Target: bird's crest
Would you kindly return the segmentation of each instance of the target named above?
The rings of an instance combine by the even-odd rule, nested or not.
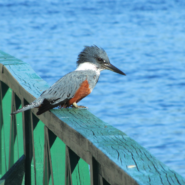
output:
[[[88,60],[91,60],[91,58],[96,58],[100,57],[104,58],[108,58],[108,57],[104,49],[100,48],[95,45],[91,46],[85,46],[82,52],[78,55],[77,64],[78,65],[84,62],[93,62]]]

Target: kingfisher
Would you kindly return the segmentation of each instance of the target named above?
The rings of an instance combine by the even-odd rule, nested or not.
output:
[[[37,116],[55,107],[65,108],[69,107],[80,108],[86,108],[83,106],[78,106],[77,103],[85,97],[91,93],[97,83],[100,76],[100,72],[107,69],[125,76],[126,74],[111,64],[107,54],[104,49],[100,48],[95,45],[91,46],[86,46],[83,50],[78,56],[77,62],[77,66],[76,70],[67,74],[61,78],[56,82],[49,88],[43,92],[38,98],[31,103],[16,111],[11,113],[12,115],[34,108],[38,108]]]

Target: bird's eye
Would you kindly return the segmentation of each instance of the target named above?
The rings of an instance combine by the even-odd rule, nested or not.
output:
[[[97,60],[101,62],[105,62],[106,61],[101,58],[97,58]]]
[[[103,59],[101,58],[97,58],[98,61],[103,61]]]

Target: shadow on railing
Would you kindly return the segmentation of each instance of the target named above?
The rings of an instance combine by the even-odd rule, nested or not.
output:
[[[0,147],[0,184],[23,184],[30,185],[34,184],[77,185],[77,184],[84,185],[124,185],[147,184],[158,185],[162,184],[166,185],[171,184],[185,184],[185,179],[152,156],[149,152],[125,134],[117,129],[99,119],[86,110],[70,108],[66,109],[54,109],[39,116],[36,115],[36,110],[28,111],[10,117],[10,113],[27,104],[40,96],[41,93],[48,88],[47,83],[38,76],[29,65],[5,53],[0,51]]]

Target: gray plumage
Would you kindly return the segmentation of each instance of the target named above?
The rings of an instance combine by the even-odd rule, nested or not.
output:
[[[98,81],[99,75],[96,74],[96,72],[88,70],[83,70],[85,71],[74,71],[70,73],[69,73],[60,79],[55,83],[48,89],[44,92],[42,94],[40,97],[42,97],[42,99],[46,99],[51,102],[53,102],[50,104],[54,105],[63,101],[67,99],[71,99],[79,88],[81,83],[86,80],[87,80],[90,86],[90,89],[93,89]],[[55,99],[59,99],[57,100],[55,102]]]
[[[111,64],[110,63],[109,59],[106,53],[103,49],[101,49],[96,46],[86,46],[83,51],[79,54],[77,62],[77,70],[74,71],[68,74],[61,78],[49,88],[41,94],[41,96],[31,103],[32,104],[27,105],[20,109],[10,114],[12,115],[34,108],[38,108],[37,116],[48,110],[58,106],[63,107],[68,107],[72,104],[69,103],[71,99],[74,99],[75,94],[79,89],[84,81],[88,81],[88,88],[90,92],[89,93],[92,91],[98,81],[100,73],[101,70],[108,69],[123,75],[125,75],[124,73],[115,67]],[[85,94],[85,95],[81,97],[81,98],[74,102],[75,104],[89,94]]]
[[[90,87],[92,90],[95,86],[98,80],[99,76],[93,71],[86,70],[84,71],[74,71],[68,74],[61,78],[48,89],[42,93],[40,97],[34,101],[29,105],[27,105],[21,109],[18,110],[12,113],[12,114],[16,114],[16,113],[25,111],[33,108],[38,107],[43,104],[44,100],[45,100],[49,101],[52,108],[61,105],[63,102],[64,106],[67,102],[69,100],[74,97],[74,96],[76,92],[79,88],[82,82],[86,80],[89,82],[90,86]]]

